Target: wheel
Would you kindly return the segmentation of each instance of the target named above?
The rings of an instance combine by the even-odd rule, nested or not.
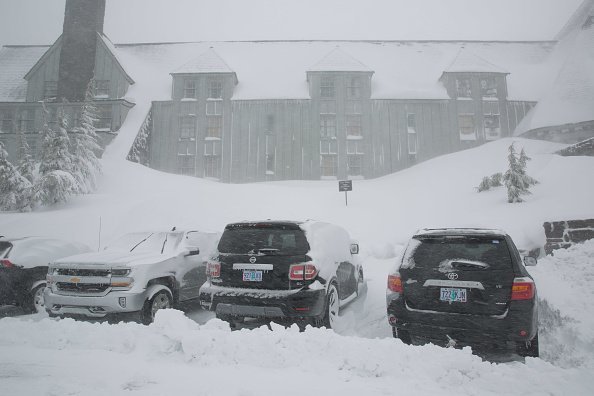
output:
[[[34,288],[27,297],[22,307],[25,312],[30,313],[37,313],[45,311],[44,302],[44,291],[46,284],[41,284]]]
[[[340,303],[337,289],[334,283],[329,285],[327,294],[326,299],[326,308],[322,326],[326,327],[330,329],[334,329],[338,318],[339,312],[339,307]]]
[[[520,356],[527,357],[539,357],[539,350],[538,335],[538,331],[534,338],[527,342],[518,342],[516,345],[516,351]]]
[[[168,309],[172,307],[172,299],[170,293],[164,290],[162,290],[157,293],[151,299],[146,301],[143,308],[141,318],[142,316],[142,323],[147,325],[153,322],[155,315],[158,310],[164,309]]]
[[[399,338],[403,343],[407,345],[411,345],[412,342],[411,337],[409,331],[400,329],[395,328],[397,327],[392,327],[392,331],[394,338]]]

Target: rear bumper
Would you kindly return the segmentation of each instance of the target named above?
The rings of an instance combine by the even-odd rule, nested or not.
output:
[[[227,318],[231,317],[242,318],[248,317],[255,318],[278,319],[300,319],[321,317],[324,313],[326,298],[325,289],[314,290],[305,289],[285,291],[254,289],[246,289],[216,286],[207,281],[200,289],[200,302],[203,307],[216,312],[218,318]]]
[[[133,293],[125,291],[112,291],[104,296],[67,296],[54,293],[50,288],[46,288],[44,294],[46,312],[55,315],[66,316],[70,315],[83,316],[94,318],[102,318],[108,315],[125,313],[136,312],[141,310],[147,297],[147,291],[145,290],[141,293]]]
[[[439,343],[447,343],[451,338],[459,344],[473,345],[478,344],[529,341],[537,334],[537,313],[535,300],[527,301],[514,301],[502,315],[477,315],[445,313],[412,309],[407,305],[402,297],[392,299],[388,298],[387,312],[390,324],[398,329],[409,331],[411,335],[419,337]]]

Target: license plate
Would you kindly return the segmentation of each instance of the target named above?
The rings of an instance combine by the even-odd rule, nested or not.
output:
[[[440,288],[440,300],[448,302],[467,302],[467,290],[459,288]]]
[[[264,273],[260,270],[243,270],[243,281],[252,282],[261,282],[262,280],[262,273]]]

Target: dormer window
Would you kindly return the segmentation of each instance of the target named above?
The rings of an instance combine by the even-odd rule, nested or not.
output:
[[[110,81],[108,80],[96,80],[95,83],[95,97],[98,98],[109,98],[110,92]]]
[[[456,81],[456,87],[457,97],[462,97],[469,98],[472,96],[471,83],[470,79],[466,78],[457,78]]]
[[[323,98],[334,98],[335,94],[335,83],[333,78],[331,77],[324,77],[321,79],[320,90],[320,97]]]
[[[183,97],[186,98],[196,98],[196,81],[194,80],[185,80],[184,83],[184,93]]]
[[[213,80],[215,81],[210,81],[209,88],[209,94],[208,98],[215,99],[221,99],[222,97],[223,86],[221,81],[217,80]]]
[[[57,89],[58,91],[57,81],[45,81],[44,86],[44,97],[43,95],[44,100],[53,99],[57,98]]]
[[[493,78],[481,78],[480,81],[481,94],[483,98],[492,98],[497,97],[497,84],[495,79]]]

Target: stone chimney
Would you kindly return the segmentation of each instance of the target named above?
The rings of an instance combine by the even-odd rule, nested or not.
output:
[[[58,100],[66,100],[72,102],[79,102],[83,100],[89,81],[94,77],[94,72],[97,42],[97,32],[103,33],[103,28],[106,0],[66,0],[62,39],[62,46],[60,54],[58,89]]]

